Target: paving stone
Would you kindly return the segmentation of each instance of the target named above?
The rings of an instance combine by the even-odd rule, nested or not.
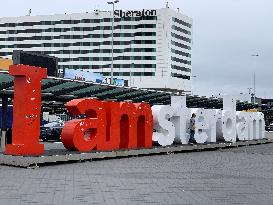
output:
[[[0,204],[10,205],[19,204],[42,204],[46,205],[61,204],[139,204],[207,204],[211,205],[216,204],[273,204],[273,143],[260,145],[210,151],[185,153],[126,158],[58,165],[41,167],[36,169],[23,169],[14,167],[0,166]]]

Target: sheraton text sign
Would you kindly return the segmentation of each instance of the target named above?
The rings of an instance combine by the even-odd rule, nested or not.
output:
[[[205,109],[202,108],[192,109],[186,107],[186,98],[182,96],[173,96],[171,100],[171,105],[155,105],[151,107],[146,103],[117,102],[105,101],[101,101],[94,98],[76,99],[69,101],[66,105],[68,112],[72,115],[85,115],[85,119],[76,119],[66,122],[62,131],[61,138],[63,145],[69,150],[75,150],[83,152],[94,150],[110,150],[144,148],[151,148],[153,143],[156,143],[163,146],[170,145],[174,143],[187,144],[189,140],[189,121],[192,112],[196,113],[196,120],[195,139],[198,143],[223,141],[234,142],[237,140],[247,140],[264,138],[264,117],[262,113],[236,112],[236,100],[229,96],[224,99],[224,103],[223,110]],[[42,79],[47,77],[47,69],[21,65],[12,65],[9,70],[10,74],[14,76],[14,91],[12,144],[8,144],[6,148],[6,154],[17,155],[40,155],[44,153],[44,145],[40,143],[39,139],[40,133],[41,87]]]
[[[140,17],[151,16],[155,16],[157,15],[157,11],[155,10],[148,10],[144,9],[140,11],[138,10],[128,10],[130,11],[116,10],[114,12],[114,16],[117,17],[121,18],[124,17]]]

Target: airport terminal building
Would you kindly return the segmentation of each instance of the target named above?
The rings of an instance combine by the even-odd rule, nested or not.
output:
[[[114,78],[125,79],[127,86],[143,88],[181,90],[187,92],[191,91],[191,72],[192,68],[191,64],[192,34],[192,19],[184,15],[177,11],[167,8],[154,10],[146,9],[139,11],[114,10],[114,42],[113,46],[114,50]],[[55,56],[59,58],[59,72],[62,72],[64,68],[81,69],[103,74],[109,81],[111,73],[112,53],[112,12],[95,10],[94,12],[90,12],[74,14],[65,14],[0,18],[0,56],[11,59],[13,50],[33,51],[50,55]]]

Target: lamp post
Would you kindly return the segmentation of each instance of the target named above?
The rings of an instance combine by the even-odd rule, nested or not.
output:
[[[252,88],[247,88],[249,92],[249,96],[251,93]]]
[[[250,98],[250,102],[252,102],[252,92],[251,92],[253,88],[246,88],[248,89],[248,93]]]
[[[130,67],[130,87],[132,87],[132,68],[134,68],[134,63],[132,63]]]
[[[191,93],[193,96],[193,84],[191,79]],[[191,77],[192,79],[198,77],[196,75],[192,75]]]
[[[112,56],[111,71],[111,82],[109,83],[113,84],[113,61],[114,61],[113,57],[114,59],[113,55],[115,54],[113,54],[114,50],[113,52],[114,47],[113,49],[114,37],[114,33],[113,35],[114,31],[114,18],[115,4],[119,2],[119,0],[115,0],[115,1],[106,2],[109,4],[112,4]]]
[[[253,78],[254,76],[253,83],[254,85],[253,90],[253,102],[255,105],[256,101],[256,75],[254,70],[254,74]],[[259,54],[253,54],[252,57],[259,57]]]

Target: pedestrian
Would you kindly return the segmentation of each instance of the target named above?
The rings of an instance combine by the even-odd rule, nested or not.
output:
[[[196,115],[197,114],[193,113],[190,120],[190,127],[189,125],[190,131],[190,136],[189,143],[196,143],[196,141],[194,137],[196,125],[195,127],[195,119]]]

